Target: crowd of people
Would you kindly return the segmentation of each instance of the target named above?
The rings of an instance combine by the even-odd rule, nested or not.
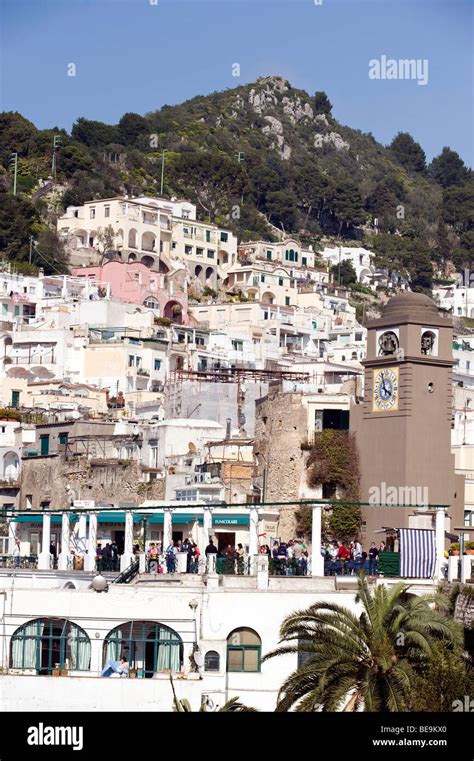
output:
[[[204,559],[197,544],[190,537],[183,540],[171,541],[164,551],[161,542],[151,542],[146,553],[146,571],[152,573],[176,573],[178,569],[178,555],[186,554],[186,573],[198,573],[200,564],[208,558],[213,558],[214,568],[217,572],[242,574],[246,572],[246,563],[249,559],[245,548],[240,542],[236,546],[229,544],[220,549],[211,538],[204,551]],[[325,542],[321,545],[321,554],[324,559],[324,575],[352,575],[364,570],[369,576],[377,575],[379,556],[385,549],[384,541],[377,547],[374,541],[365,552],[358,538],[350,542],[335,541]],[[260,545],[259,552],[269,557],[269,571],[271,575],[304,576],[311,572],[311,557],[303,540],[298,538],[287,541],[274,541],[271,548],[268,544]],[[99,541],[96,552],[97,571],[119,571],[119,553],[115,542],[107,543],[103,549]],[[134,546],[134,555],[140,552],[139,545]],[[184,573],[184,564],[180,561],[179,568]]]
[[[271,551],[268,545],[261,546],[260,551],[263,554],[267,554],[269,558],[269,573],[277,575],[307,575],[310,565],[310,557],[305,544],[301,539],[293,539],[285,542],[274,541]]]
[[[151,542],[146,553],[146,571],[152,573],[175,573],[178,569],[178,556],[186,553],[186,573],[198,573],[200,564],[203,560],[199,547],[190,537],[183,540],[172,541],[164,551],[160,542]],[[246,552],[241,542],[235,546],[228,544],[223,549],[219,549],[211,538],[204,552],[205,557],[214,557],[214,567],[223,572],[229,572],[244,573]]]
[[[166,568],[166,573],[175,573],[177,569],[177,557],[179,553],[186,553],[186,573],[198,573],[199,563],[201,553],[196,543],[191,538],[187,538],[183,541],[171,542],[163,554],[161,543],[152,542],[149,547],[147,554],[147,572],[164,573]]]
[[[112,542],[108,543],[103,548],[101,542],[98,542],[96,550],[96,567],[99,572],[108,571],[118,571],[120,563],[119,558],[119,553],[117,545],[113,540]]]
[[[375,576],[378,570],[378,564],[379,556],[385,549],[385,542],[382,541],[378,548],[375,542],[372,542],[368,551],[364,551],[359,540],[355,539],[354,541],[348,542],[335,541],[322,543],[321,553],[324,558],[324,569],[325,575],[352,575],[364,570],[368,575]]]

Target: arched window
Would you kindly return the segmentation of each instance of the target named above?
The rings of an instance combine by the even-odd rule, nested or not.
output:
[[[38,674],[50,675],[58,663],[60,668],[68,667],[72,670],[83,671],[88,671],[90,667],[91,647],[89,638],[83,629],[66,619],[41,618],[26,623],[19,627],[14,633],[11,640],[10,667],[16,669],[34,669]]]
[[[217,651],[210,650],[205,654],[204,665],[204,671],[209,672],[216,672],[220,670],[220,657]]]
[[[18,455],[14,452],[9,452],[5,454],[3,461],[3,479],[7,481],[16,481],[19,476],[20,467],[20,463]]]
[[[123,654],[127,657],[131,668],[136,668],[138,678],[152,678],[156,672],[178,672],[182,669],[183,659],[183,645],[182,640],[178,633],[161,623],[150,621],[129,621],[113,629],[105,638],[103,658],[104,664],[110,659],[118,661]]]
[[[144,306],[145,306],[156,311],[160,311],[160,305],[158,301],[153,297],[148,297],[144,302]]]
[[[258,634],[250,628],[238,628],[231,632],[227,639],[227,672],[260,672],[261,668],[261,640]]]

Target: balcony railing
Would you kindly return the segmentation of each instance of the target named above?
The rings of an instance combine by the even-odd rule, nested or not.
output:
[[[38,556],[36,555],[21,556],[15,557],[11,555],[0,555],[0,568],[19,569],[37,569],[38,565]]]
[[[220,557],[211,554],[206,557],[206,573],[214,572],[220,575],[251,575],[251,558],[249,557],[236,558],[228,557]]]

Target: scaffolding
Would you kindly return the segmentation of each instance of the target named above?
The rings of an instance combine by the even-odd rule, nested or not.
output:
[[[266,369],[266,370],[231,367],[200,371],[192,370],[177,369],[172,372],[166,385],[166,392],[165,405],[167,417],[176,418],[182,417],[183,383],[187,382],[236,384],[236,398],[237,418],[240,435],[245,436],[245,418],[243,414],[243,406],[245,402],[246,383],[250,382],[267,384],[271,381],[291,381],[295,383],[310,383],[310,373],[286,370]]]

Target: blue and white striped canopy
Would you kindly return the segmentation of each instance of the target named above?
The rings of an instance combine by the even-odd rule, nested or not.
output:
[[[436,556],[436,542],[434,530],[416,529],[406,529],[404,528],[400,530],[400,576],[406,578],[432,578],[435,572]]]

